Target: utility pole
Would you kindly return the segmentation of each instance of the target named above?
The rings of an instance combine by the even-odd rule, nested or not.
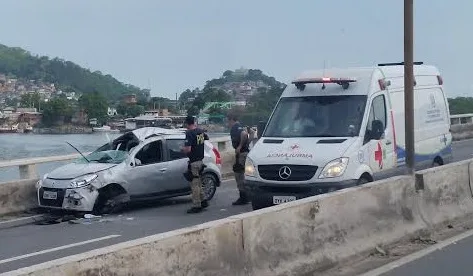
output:
[[[404,0],[404,83],[405,91],[404,95],[405,113],[405,140],[406,154],[405,158],[407,167],[407,173],[412,176],[415,172],[415,156],[414,123],[414,97],[413,93],[414,91],[413,44],[413,0]]]

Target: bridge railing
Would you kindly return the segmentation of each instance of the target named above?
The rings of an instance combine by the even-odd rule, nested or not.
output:
[[[473,113],[468,113],[470,114],[462,114],[450,115],[451,125],[456,125],[469,124],[473,124]]]
[[[20,179],[35,179],[39,178],[38,165],[42,164],[59,162],[70,161],[80,157],[80,154],[70,154],[68,155],[53,156],[43,157],[35,157],[19,159],[0,161],[0,169],[2,169],[14,167],[18,167],[19,171],[19,175]],[[211,141],[218,150],[222,152],[229,150],[231,145],[229,137],[219,137],[211,139]],[[89,154],[88,152],[83,154]],[[2,182],[0,179],[0,184]]]

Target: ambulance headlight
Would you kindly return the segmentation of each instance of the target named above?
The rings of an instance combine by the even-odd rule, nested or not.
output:
[[[247,158],[245,162],[245,175],[247,176],[256,177],[256,169],[253,162],[250,158]]]
[[[344,158],[339,158],[332,161],[327,164],[320,175],[319,178],[331,178],[338,177],[343,175],[347,167],[349,160],[349,158],[343,157]]]

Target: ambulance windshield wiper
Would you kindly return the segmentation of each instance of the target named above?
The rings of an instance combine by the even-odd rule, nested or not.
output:
[[[327,134],[318,134],[311,137],[329,137],[327,138],[334,137],[338,137],[338,136]]]
[[[87,162],[87,163],[91,163],[90,162],[78,149],[68,142],[66,140],[67,145],[68,144],[78,152]]]

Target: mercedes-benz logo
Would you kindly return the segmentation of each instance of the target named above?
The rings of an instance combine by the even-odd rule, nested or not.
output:
[[[280,178],[285,180],[289,178],[290,177],[292,172],[291,173],[291,169],[288,166],[284,166],[280,168],[279,172],[279,176]]]

